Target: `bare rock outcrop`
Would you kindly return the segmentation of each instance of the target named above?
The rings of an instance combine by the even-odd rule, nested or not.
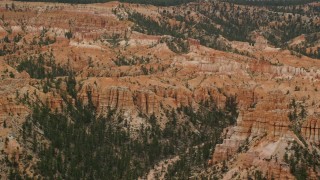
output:
[[[88,97],[89,93],[92,99],[92,103],[98,108],[98,111],[104,111],[108,109],[108,108],[121,110],[122,109],[130,109],[134,108],[133,97],[132,93],[131,92],[128,87],[115,86],[111,86],[99,89],[95,87],[89,86],[87,86],[82,92],[80,96],[81,96],[84,101],[84,102],[88,102]]]
[[[148,115],[155,114],[159,113],[160,111],[159,109],[160,105],[158,97],[154,93],[150,91],[139,90],[135,92],[135,104],[141,113],[148,114]]]
[[[186,89],[187,88],[168,86],[170,87],[154,86],[153,87],[149,89],[156,94],[158,96],[164,98],[170,98],[174,99],[175,103],[180,106],[188,106],[193,103],[192,93],[191,91]]]
[[[258,101],[254,108],[249,108],[249,110],[241,112],[238,118],[237,123],[229,132],[229,138],[224,139],[223,144],[217,145],[214,153],[212,161],[215,162],[220,162],[229,158],[236,153],[239,148],[247,139],[251,140],[256,137],[261,137],[266,136],[270,141],[275,140],[282,137],[290,137],[289,128],[290,122],[287,116],[287,112],[283,109],[288,106],[284,100],[284,95],[279,92],[270,92],[268,98],[261,101]]]
[[[303,123],[301,130],[301,133],[304,138],[308,141],[314,143],[318,145],[320,144],[320,120],[314,117],[312,117]]]

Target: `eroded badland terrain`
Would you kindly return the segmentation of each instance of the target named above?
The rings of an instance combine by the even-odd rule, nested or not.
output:
[[[90,179],[247,179],[320,179],[320,59],[320,34],[319,4],[313,3],[295,6],[271,7],[229,4],[221,2],[200,2],[168,7],[111,2],[100,4],[73,5],[69,4],[1,1],[0,6],[0,173],[1,179],[15,178]]]

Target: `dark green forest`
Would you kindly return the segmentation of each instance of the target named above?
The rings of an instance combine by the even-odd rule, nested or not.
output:
[[[160,128],[156,115],[150,115],[140,114],[139,116],[147,120],[147,126],[142,125],[137,131],[133,131],[126,119],[124,119],[121,112],[115,109],[109,108],[103,113],[99,113],[92,100],[91,92],[87,91],[88,102],[84,103],[82,99],[77,96],[79,89],[73,72],[55,64],[53,56],[51,62],[47,60],[51,56],[41,55],[24,60],[17,66],[19,70],[26,70],[32,77],[46,81],[50,84],[64,83],[67,90],[59,90],[58,94],[62,97],[61,110],[50,109],[47,103],[37,100],[31,102],[30,95],[17,96],[20,102],[30,106],[32,112],[26,119],[21,131],[23,144],[32,152],[25,152],[22,158],[25,162],[35,158],[39,160],[33,168],[37,178],[52,179],[102,179],[106,177],[110,179],[136,179],[143,176],[158,162],[178,155],[182,159],[170,169],[166,177],[182,179],[189,177],[195,167],[205,168],[207,161],[212,153],[212,149],[217,143],[221,143],[220,134],[225,127],[234,124],[238,115],[236,95],[228,97],[224,109],[218,109],[213,100],[199,103],[201,108],[196,110],[192,107],[180,107],[176,109],[164,109],[165,116],[169,119],[164,129]],[[10,179],[30,179],[24,172],[23,178],[18,172],[17,165],[8,160],[8,165],[11,169]],[[53,87],[48,85],[45,92],[56,91],[58,86]],[[197,127],[198,132],[192,131],[193,127]],[[186,119],[184,123],[179,122],[181,118]],[[54,68],[43,68],[49,65]],[[134,139],[132,133],[137,135]]]
[[[290,6],[286,7],[278,6],[271,6],[267,8],[271,11],[261,11],[256,5],[253,12],[247,11],[231,3],[225,3],[214,2],[204,5],[198,5],[195,10],[204,17],[200,21],[193,18],[190,11],[186,11],[182,13],[178,11],[170,11],[164,10],[160,12],[162,18],[152,18],[133,10],[123,8],[129,15],[129,20],[135,23],[134,30],[142,33],[154,35],[169,35],[179,39],[193,38],[199,40],[200,44],[212,48],[225,51],[231,51],[239,53],[236,49],[232,49],[229,44],[220,37],[223,37],[230,41],[239,41],[248,42],[254,45],[254,41],[250,35],[253,32],[258,30],[262,27],[268,29],[261,34],[268,40],[268,44],[284,49],[288,49],[299,56],[304,55],[313,58],[320,58],[320,48],[309,48],[315,46],[320,36],[318,32],[320,27],[316,22],[316,17],[304,9],[304,6]],[[289,46],[292,39],[303,34],[306,36],[306,41],[301,44],[293,46]],[[169,25],[169,20],[175,20],[182,23],[177,23],[173,25]],[[318,9],[310,5],[311,12],[318,13]],[[284,12],[293,13],[286,18]],[[275,26],[268,26],[272,22],[277,22]],[[302,16],[309,16],[308,20],[303,19]],[[178,44],[183,47],[182,40]],[[117,14],[117,9],[114,9],[114,13]],[[217,23],[220,27],[215,26]],[[219,11],[219,15],[215,14]]]
[[[287,152],[284,155],[284,161],[288,164],[290,168],[290,172],[294,175],[296,179],[301,180],[308,179],[308,167],[312,168],[315,172],[317,167],[320,167],[320,157],[317,153],[316,148],[311,151],[300,145],[295,141],[291,144],[289,151],[291,154],[290,156]],[[292,155],[293,151],[294,155]]]

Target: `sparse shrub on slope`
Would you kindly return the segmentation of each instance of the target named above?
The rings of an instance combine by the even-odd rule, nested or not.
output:
[[[120,2],[132,3],[143,4],[148,4],[160,6],[172,6],[190,2],[195,1],[193,0],[120,0]],[[111,0],[31,0],[34,2],[54,2],[63,3],[82,4],[99,3],[103,3],[113,1]],[[26,1],[30,2],[30,0],[20,0],[22,1]]]

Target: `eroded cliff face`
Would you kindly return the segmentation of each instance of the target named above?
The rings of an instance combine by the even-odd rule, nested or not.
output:
[[[113,109],[119,109],[119,110],[123,109],[127,109],[134,108],[134,106],[132,94],[128,88],[126,87],[120,87],[112,86],[106,88],[100,89],[92,88],[88,87],[84,89],[84,94],[80,95],[83,96],[83,100],[87,102],[88,98],[87,96],[89,92],[90,93],[94,104],[99,110],[100,111],[106,110],[109,107]]]
[[[131,126],[132,135],[142,125],[150,127],[148,120],[152,115],[156,116],[162,131],[171,117],[167,112],[174,111],[182,107],[191,107],[195,111],[212,107],[224,109],[230,97],[236,97],[239,114],[235,124],[225,129],[221,137],[222,143],[213,147],[212,156],[209,161],[210,166],[199,174],[209,177],[214,173],[225,179],[247,178],[259,169],[267,179],[294,179],[289,166],[284,160],[284,156],[293,141],[297,141],[301,145],[307,144],[306,148],[315,149],[319,155],[320,135],[320,97],[317,92],[320,88],[320,62],[306,57],[299,58],[286,51],[271,47],[266,44],[250,47],[251,56],[245,56],[233,53],[219,51],[202,46],[196,42],[190,43],[190,52],[183,54],[173,53],[165,43],[160,42],[161,36],[146,35],[132,30],[132,23],[125,18],[121,20],[111,12],[120,3],[110,3],[101,5],[79,6],[61,5],[31,4],[28,9],[18,2],[16,2],[21,11],[14,16],[8,11],[1,9],[5,14],[6,21],[13,29],[13,35],[1,28],[1,35],[7,35],[11,38],[19,32],[24,34],[25,41],[19,41],[21,50],[0,58],[0,151],[5,150],[2,159],[7,155],[21,164],[21,173],[28,166],[19,160],[19,156],[27,147],[21,140],[22,125],[32,108],[32,104],[47,104],[54,111],[61,112],[67,107],[60,93],[67,90],[68,73],[54,77],[54,81],[48,83],[50,78],[32,78],[25,70],[18,72],[17,68],[23,59],[30,58],[30,53],[38,54],[42,53],[53,54],[56,63],[75,74],[77,95],[86,105],[90,99],[100,115],[105,116],[109,109],[115,110],[117,116],[122,116]],[[57,34],[55,43],[41,46],[34,45],[33,39],[39,37],[43,31],[43,27],[47,27],[49,38]],[[177,124],[191,129],[195,134],[199,132],[199,125],[197,121],[191,122],[186,116],[178,114]],[[153,7],[147,11],[142,7],[127,5],[146,14],[159,14],[158,10]],[[294,112],[290,104],[294,101],[298,103],[296,113],[299,118],[293,120],[289,118],[289,114]],[[320,176],[319,168],[315,170],[308,169],[308,174],[313,180]],[[28,23],[25,33],[15,20],[24,18]],[[120,33],[119,41],[113,42],[108,39],[114,31]],[[241,49],[242,43],[230,42],[237,49]],[[74,34],[69,40],[65,34],[71,29]],[[224,165],[228,168],[223,171],[216,171]],[[42,13],[37,19],[33,17],[35,13]],[[0,165],[0,170],[6,171],[7,167]],[[43,69],[53,69],[46,64]],[[35,12],[31,9],[39,7],[39,11]],[[77,19],[69,23],[66,19]],[[68,94],[67,99],[74,103]],[[128,41],[123,37],[128,34]],[[4,145],[8,137],[7,147]],[[45,25],[41,21],[50,23]],[[39,130],[39,135],[44,133]]]
[[[319,118],[315,117],[309,117],[303,124],[301,130],[301,134],[308,142],[313,143],[317,145],[319,145],[320,143],[320,123]]]
[[[289,125],[291,124],[287,115],[287,104],[284,96],[280,91],[275,92],[270,92],[269,96],[262,100],[257,100],[253,106],[246,111],[242,111],[239,116],[237,120],[236,126],[229,129],[227,129],[226,136],[223,143],[217,146],[213,155],[212,162],[219,162],[231,158],[233,154],[237,153],[240,146],[247,140],[251,141],[253,139],[258,137],[260,138],[262,137],[268,140],[272,141],[276,140],[280,138],[293,138],[291,133],[289,131]]]
[[[248,168],[256,169],[257,168],[263,172],[268,179],[274,178],[279,179],[295,179],[290,172],[290,166],[282,162],[285,160],[283,158],[291,142],[297,141],[302,144],[301,138],[293,132],[294,122],[288,118],[290,100],[285,94],[280,91],[272,91],[259,99],[255,99],[254,104],[251,104],[248,108],[246,111],[241,111],[235,126],[225,129],[223,139],[223,143],[216,146],[209,164],[218,164],[224,161],[229,163],[228,167],[232,169],[222,177],[225,179],[230,179],[235,173],[237,177],[244,178],[248,175]],[[306,143],[313,147],[319,145],[319,120],[314,116],[319,117],[316,112],[313,116],[309,116],[302,120],[301,134]],[[310,179],[316,179],[317,173],[309,169]]]
[[[159,111],[159,105],[160,107],[159,101],[154,93],[146,91],[137,91],[136,94],[136,104],[138,108],[141,112],[149,115],[153,114],[157,114],[161,111]]]
[[[118,111],[126,111],[134,114],[136,112],[148,115],[149,116],[153,114],[159,117],[162,110],[167,109],[192,106],[197,107],[197,103],[214,100],[219,108],[224,108],[226,99],[226,96],[218,92],[216,88],[201,87],[193,92],[186,88],[180,88],[172,86],[167,86],[163,87],[159,85],[149,86],[142,88],[140,87],[136,89],[134,85],[123,82],[120,83],[123,85],[115,86],[113,85],[105,86],[103,81],[98,81],[93,84],[90,82],[83,87],[78,95],[86,103],[88,103],[88,95],[91,96],[93,104],[95,105],[100,113],[106,113],[108,108],[114,109]],[[61,101],[61,99],[50,98],[51,102],[52,108],[58,107]]]

